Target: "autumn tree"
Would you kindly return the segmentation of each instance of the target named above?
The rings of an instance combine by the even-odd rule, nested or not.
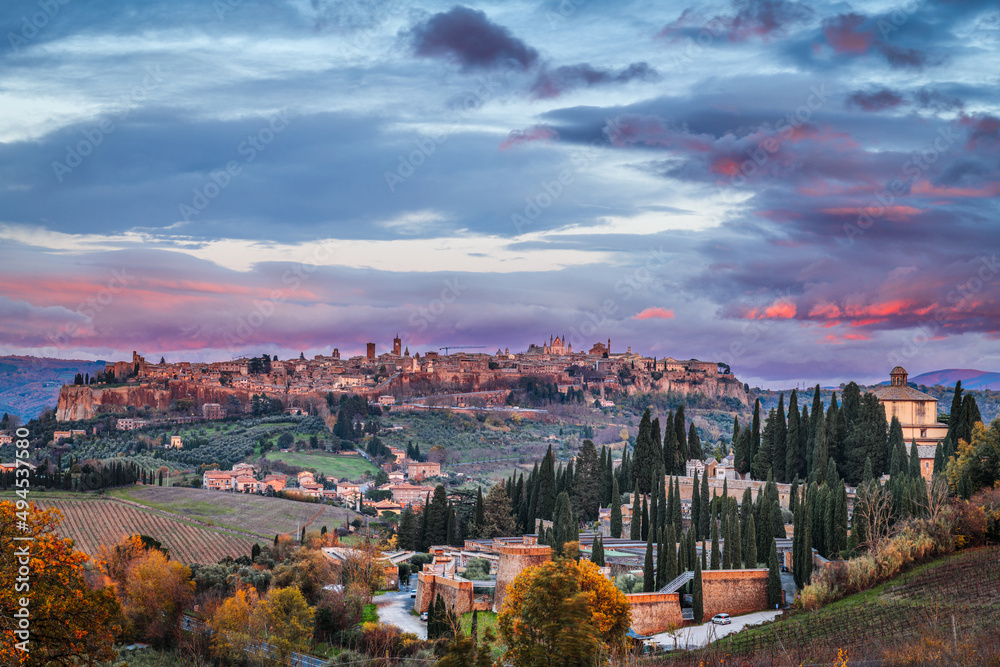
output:
[[[193,600],[195,585],[191,578],[191,569],[179,562],[170,559],[161,551],[154,548],[136,548],[137,535],[125,539],[115,547],[119,559],[103,571],[111,580],[120,603],[126,624],[126,635],[137,639],[141,638],[157,646],[169,645],[179,636],[180,617]]]
[[[288,559],[273,570],[274,585],[280,587],[296,586],[310,604],[315,604],[318,600],[324,586],[332,580],[335,574],[335,568],[331,560],[319,549],[303,548],[297,548]],[[358,575],[357,570],[364,568],[351,563],[344,566],[349,570],[348,577],[352,578]],[[374,569],[380,566],[376,563],[371,567]]]
[[[28,503],[20,509],[14,502],[2,501],[0,505],[0,640],[0,665],[89,665],[115,659],[114,642],[121,629],[120,607],[111,589],[92,590],[85,580],[86,555],[74,549],[72,540],[60,538],[57,531],[62,515],[54,508],[43,509]],[[21,597],[29,601],[30,635],[20,633]],[[28,582],[17,581],[22,565],[30,571]],[[23,555],[25,545],[29,545],[28,555]],[[30,542],[14,538],[32,538]],[[22,520],[26,526],[17,527]]]
[[[590,562],[562,558],[523,570],[508,587],[497,623],[506,650],[504,662],[521,666],[594,665],[605,656],[623,648],[625,634],[630,624],[629,604],[623,593]]]

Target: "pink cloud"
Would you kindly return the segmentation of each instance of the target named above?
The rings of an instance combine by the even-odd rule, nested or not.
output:
[[[515,146],[534,141],[547,141],[558,140],[559,136],[557,132],[553,128],[545,126],[534,126],[525,130],[514,130],[509,133],[507,138],[499,144],[499,149],[503,151]]]
[[[673,319],[675,316],[673,310],[660,307],[651,307],[643,310],[632,317],[633,320],[660,319]]]

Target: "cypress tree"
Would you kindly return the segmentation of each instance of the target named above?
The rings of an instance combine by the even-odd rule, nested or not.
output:
[[[600,451],[599,464],[599,475],[601,482],[601,492],[600,494],[602,506],[610,506],[610,487],[605,476],[607,472],[606,447],[602,446]]]
[[[550,444],[539,469],[538,486],[538,509],[537,516],[545,520],[552,520],[553,513],[556,495],[555,461],[551,446]]]
[[[941,474],[944,470],[945,464],[943,453],[943,448],[940,442],[935,447],[935,451],[933,469],[933,475]]]
[[[575,541],[578,533],[577,522],[572,512],[569,494],[563,490],[556,499],[553,523],[553,540],[551,544],[556,554],[562,554],[563,546],[566,542]]]
[[[659,504],[659,485],[656,480],[656,470],[654,470],[650,481],[651,489],[649,500],[649,520],[650,528],[655,537],[657,530],[657,523],[660,510],[658,506]]]
[[[613,487],[618,478],[614,475],[614,470],[612,454],[610,450],[608,450],[606,460],[606,467],[604,471],[605,482],[604,483],[606,496],[604,500],[604,505],[609,505],[613,502],[620,502],[620,495],[618,499],[613,498]]]
[[[672,524],[674,515],[674,507],[675,499],[673,491],[673,477],[666,479],[666,500],[665,523]]]
[[[720,555],[719,550],[720,546],[719,537],[719,523],[713,518],[711,525],[711,553],[710,570],[720,570]]]
[[[612,481],[612,488],[610,514],[610,533],[613,538],[621,538],[622,534],[622,523],[621,498],[619,493],[618,482],[615,477]]]
[[[780,508],[780,505],[776,502],[771,502],[770,521],[773,531],[772,537],[784,539],[787,537],[785,531],[784,522]]]
[[[699,536],[698,530],[700,525],[700,512],[701,508],[700,497],[700,490],[698,481],[698,472],[696,468],[694,472],[692,484],[692,497],[690,511],[691,527],[695,532],[696,539]]]
[[[640,505],[640,496],[638,492],[633,492],[633,502],[630,523],[630,540],[635,541],[641,539],[641,533],[642,513]]]
[[[647,407],[641,418],[634,446],[634,454],[636,470],[641,472],[636,480],[635,489],[644,495],[649,494],[652,473],[657,467],[653,461],[654,451],[650,411]]]
[[[677,443],[676,446],[679,453],[682,464],[686,464],[686,461],[691,458],[686,437],[684,407],[682,403],[678,408],[674,416],[674,430]]]
[[[789,479],[786,474],[786,468],[787,456],[786,452],[787,430],[783,393],[779,395],[779,403],[777,408],[774,426],[772,444],[772,468],[775,479],[781,482],[785,482]]]
[[[679,575],[678,564],[678,547],[675,536],[676,533],[672,524],[668,524],[665,530],[665,536],[664,541],[666,554],[664,580],[664,584],[668,583]]]
[[[811,420],[809,414],[807,405],[803,405],[799,421],[799,444],[798,463],[797,467],[798,471],[798,476],[804,480],[807,478],[808,472],[807,450],[811,444],[809,440],[809,428]]]
[[[659,538],[656,557],[657,562],[656,571],[656,578],[655,589],[659,590],[670,580],[664,581],[664,577],[667,572],[666,557],[667,549],[665,541],[666,537],[666,530],[662,528],[658,530]]]
[[[603,539],[599,534],[595,539],[592,547],[592,551],[590,560],[596,565],[600,567],[605,567],[605,562],[603,544]]]
[[[427,493],[424,506],[421,512],[421,525],[419,534],[418,547],[421,552],[427,552],[429,545],[427,541],[429,534],[429,523],[430,493]]]
[[[679,478],[675,478],[674,483],[674,492],[675,498],[673,522],[675,527],[675,533],[679,535],[683,531],[682,508],[682,503],[679,485]]]
[[[693,581],[693,602],[694,622],[699,624],[703,622],[704,610],[703,594],[702,571],[700,563],[696,563],[694,580]]]
[[[910,478],[915,480],[921,478],[921,464],[918,449],[914,438],[911,443],[909,458],[909,474]]]
[[[751,430],[751,445],[748,453],[748,464],[753,462],[760,447],[761,437],[760,405],[760,401],[758,398],[755,402]]]
[[[694,423],[692,421],[688,433],[687,442],[690,455],[692,459],[704,460],[705,456],[701,444],[700,439],[697,433]]]
[[[653,536],[650,532],[647,543],[643,570],[644,582],[644,592],[653,592],[656,590],[655,585],[655,574],[653,556]]]
[[[454,545],[454,520],[455,518],[453,505],[450,501],[447,506],[446,517],[446,536],[445,543],[449,545]]]
[[[644,496],[642,500],[640,523],[640,539],[646,540],[649,535],[649,515],[647,502]]]
[[[723,517],[721,526],[722,546],[721,569],[726,570],[732,569],[732,549],[730,515],[728,502],[723,505],[722,515]]]
[[[659,500],[658,504],[657,525],[658,529],[662,529],[666,525],[668,514],[668,509],[666,495],[666,479],[662,473],[658,474]]]
[[[702,476],[702,482],[701,491],[699,495],[699,499],[701,506],[699,512],[699,533],[703,539],[709,538],[709,526],[710,510],[708,488],[708,474],[706,470]]]
[[[902,432],[901,425],[897,417],[893,416],[889,429],[889,445],[890,464],[889,473],[891,478],[895,478],[901,475],[907,469],[905,450],[904,437]]]
[[[687,557],[687,550],[686,537],[684,532],[682,532],[679,539],[677,551],[677,575],[688,570],[689,569],[689,565]]]
[[[768,590],[769,606],[775,608],[780,604],[781,598],[781,580],[776,547],[776,541],[772,537],[768,563],[769,567],[768,574]]]
[[[475,533],[477,537],[481,537],[481,532],[484,525],[484,511],[482,490],[481,485],[478,489],[475,510]]]
[[[751,515],[748,522],[746,540],[745,563],[747,568],[756,568],[758,563],[757,558],[757,542],[755,524],[753,516]]]
[[[811,466],[809,479],[813,482],[819,483],[823,482],[826,476],[826,470],[829,457],[826,439],[826,433],[823,410],[819,409],[813,415],[811,422],[811,428],[815,432],[811,435],[813,446],[811,460]],[[818,398],[818,384],[817,386],[817,400]]]
[[[707,556],[708,550],[705,538],[701,542],[701,549],[700,558],[702,570],[707,570],[708,568]]]
[[[834,534],[834,552],[838,553],[846,549],[847,545],[847,534],[848,520],[847,501],[846,484],[842,479],[838,485],[836,506],[834,522],[835,523]]]
[[[798,480],[797,478],[792,481],[789,498],[789,510],[794,514],[797,506],[798,500]]]
[[[672,410],[668,415],[664,431],[662,448],[663,452],[663,458],[666,473],[671,475],[680,474],[683,467],[678,450],[676,433],[674,427],[674,418]]]
[[[738,517],[738,510],[734,501],[730,505],[730,534],[732,542],[732,554],[730,559],[731,567],[739,570],[742,566],[742,538],[740,528],[740,523]],[[727,542],[727,550],[728,550],[730,542]]]

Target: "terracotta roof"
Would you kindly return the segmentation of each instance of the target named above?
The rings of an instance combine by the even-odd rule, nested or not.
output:
[[[872,392],[881,401],[902,401],[906,400],[915,401],[938,401],[934,397],[930,395],[908,386],[890,386],[876,387]]]

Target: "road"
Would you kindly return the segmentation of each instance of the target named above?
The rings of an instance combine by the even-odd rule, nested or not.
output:
[[[397,592],[389,592],[373,599],[378,606],[379,621],[397,626],[404,632],[411,632],[421,639],[427,639],[426,623],[410,613],[414,606],[415,600],[411,598],[409,590]]]
[[[730,625],[715,625],[710,622],[702,625],[684,627],[677,634],[677,646],[692,649],[707,646],[710,642],[732,633],[737,632],[748,626],[771,620],[782,613],[781,611],[764,611],[731,618],[732,622]],[[666,632],[651,636],[652,641],[665,646],[674,647],[674,638]]]

